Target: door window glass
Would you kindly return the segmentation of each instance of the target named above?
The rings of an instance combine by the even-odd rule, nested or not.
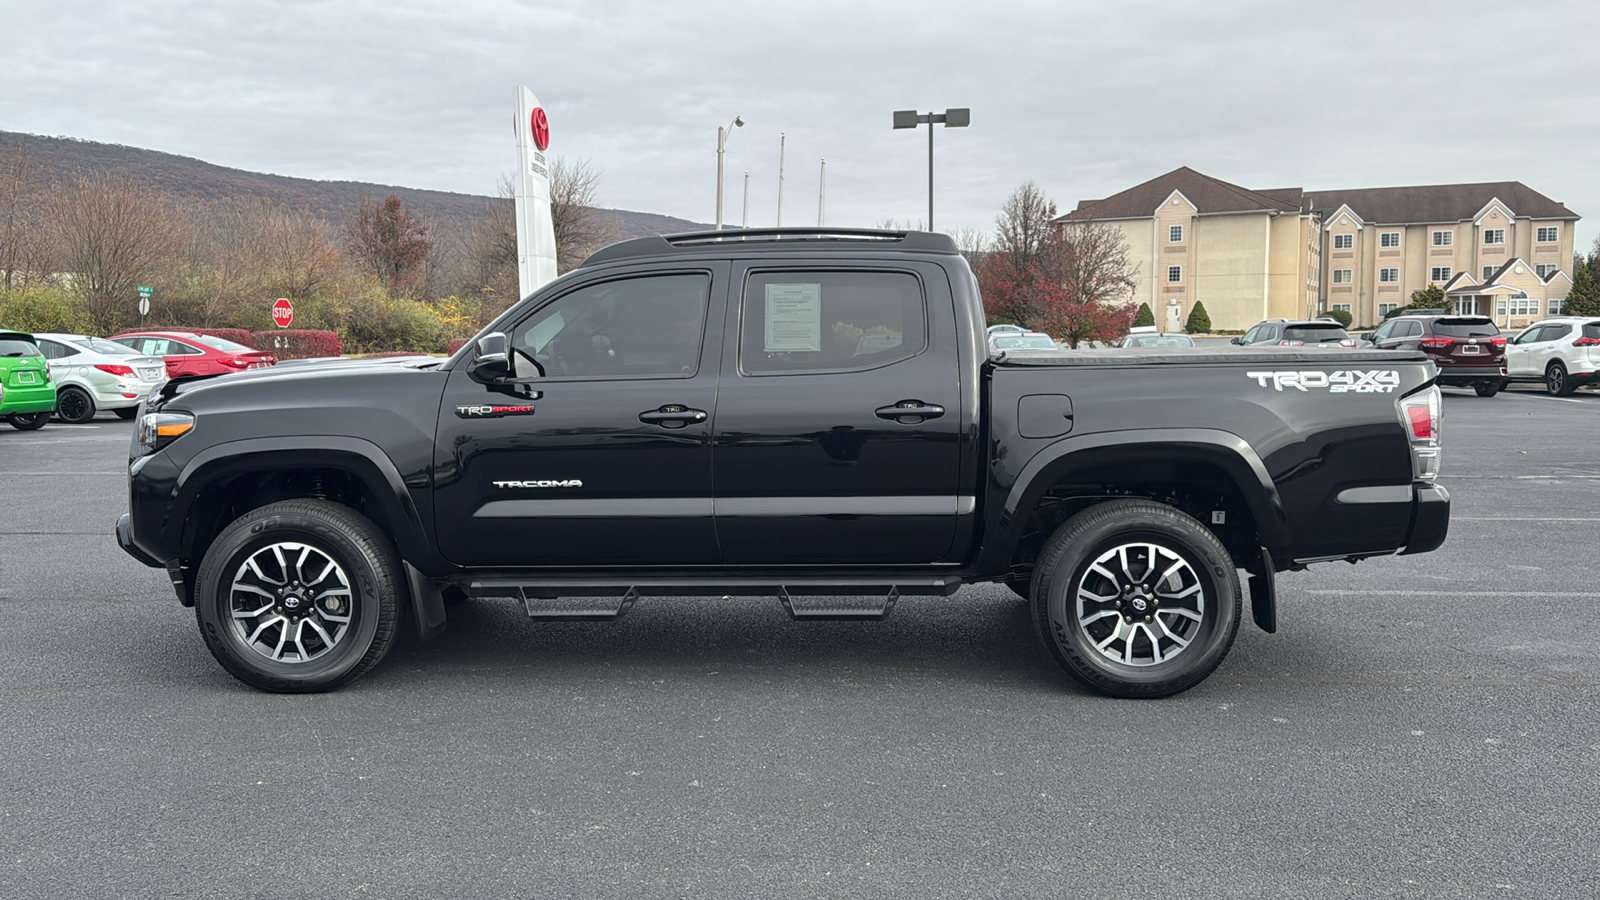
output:
[[[1539,337],[1539,342],[1545,342],[1558,340],[1567,336],[1571,331],[1571,326],[1563,324],[1544,325]]]
[[[1389,338],[1394,330],[1394,323],[1390,322],[1386,322],[1373,333],[1371,340],[1376,341],[1380,341]]]
[[[64,344],[45,339],[37,339],[37,343],[43,356],[47,359],[54,360],[76,355],[78,351]]]
[[[628,278],[583,286],[542,307],[516,326],[511,337],[516,377],[581,378],[672,378],[693,376],[698,369],[710,290],[710,276],[704,272]]]
[[[925,304],[919,279],[907,273],[852,271],[755,272],[748,278],[742,306],[740,348],[741,371],[748,375],[839,372],[875,368],[920,354],[927,346]]]

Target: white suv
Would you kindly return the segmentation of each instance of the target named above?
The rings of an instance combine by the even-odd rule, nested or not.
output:
[[[1508,341],[1506,353],[1507,382],[1543,382],[1549,395],[1567,396],[1579,387],[1600,384],[1600,317],[1584,316],[1554,316],[1534,323]]]

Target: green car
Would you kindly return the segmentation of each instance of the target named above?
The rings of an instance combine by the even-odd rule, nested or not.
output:
[[[55,385],[51,381],[46,361],[31,334],[11,331],[0,331],[0,414],[19,430],[33,430],[41,427],[48,421],[56,405]]]

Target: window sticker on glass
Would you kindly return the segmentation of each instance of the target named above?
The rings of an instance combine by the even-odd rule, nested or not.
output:
[[[765,285],[765,323],[764,352],[819,352],[821,348],[821,283],[775,283]]]

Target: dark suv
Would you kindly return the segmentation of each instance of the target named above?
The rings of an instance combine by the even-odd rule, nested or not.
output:
[[[1235,338],[1230,343],[1242,346],[1282,346],[1297,347],[1302,346],[1327,349],[1351,348],[1357,346],[1356,341],[1350,337],[1342,325],[1333,320],[1306,320],[1268,319],[1255,325],[1241,337]]]
[[[1491,319],[1485,316],[1420,314],[1399,316],[1382,323],[1370,337],[1377,349],[1422,350],[1439,368],[1438,384],[1454,386],[1472,386],[1481,397],[1493,397],[1506,382],[1506,339]]]

